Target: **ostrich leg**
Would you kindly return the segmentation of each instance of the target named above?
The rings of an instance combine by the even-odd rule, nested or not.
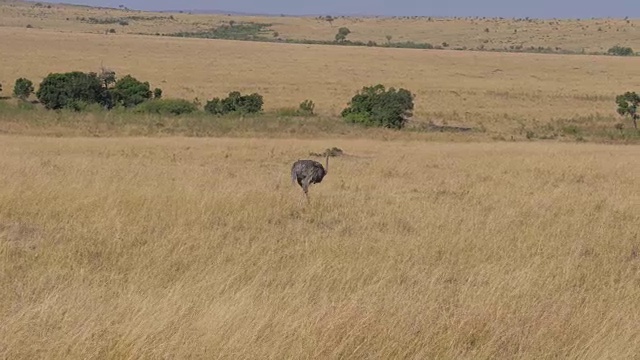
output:
[[[306,198],[309,203],[310,201],[310,199],[308,193],[309,184],[311,180],[311,176],[307,177],[302,181],[302,187]]]

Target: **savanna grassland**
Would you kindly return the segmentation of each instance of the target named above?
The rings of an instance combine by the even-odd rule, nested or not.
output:
[[[0,29],[0,51],[8,66],[0,68],[0,83],[11,84],[17,77],[28,77],[37,83],[49,73],[77,70],[98,71],[104,65],[121,74],[131,74],[163,89],[166,97],[197,98],[202,102],[214,97],[225,96],[231,91],[258,92],[265,97],[265,110],[272,111],[287,107],[296,107],[302,100],[311,99],[316,103],[316,113],[334,119],[361,87],[382,83],[388,86],[404,87],[416,94],[414,124],[431,122],[472,127],[486,131],[492,136],[523,136],[528,129],[538,133],[561,133],[565,126],[572,125],[595,131],[613,130],[615,124],[624,121],[616,114],[614,98],[618,94],[640,87],[640,65],[635,57],[551,55],[377,48],[267,43],[127,35],[112,36],[5,27]]]
[[[640,19],[635,18],[553,19],[456,17],[448,18],[426,16],[418,17],[343,17],[334,15],[334,21],[330,22],[315,16],[298,17],[284,16],[238,16],[230,14],[220,14],[160,13],[129,10],[41,3],[4,0],[0,2],[0,20],[4,26],[24,28],[28,25],[37,29],[47,29],[66,32],[103,33],[113,28],[118,34],[168,35],[183,32],[205,31],[233,21],[237,24],[247,22],[270,25],[266,35],[284,40],[317,40],[332,41],[339,27],[348,27],[352,32],[348,39],[365,42],[372,41],[378,43],[411,41],[439,46],[446,42],[446,47],[471,49],[502,50],[517,46],[550,48],[555,51],[563,50],[580,53],[605,52],[614,45],[628,46],[640,50]],[[126,21],[126,25],[121,25],[120,20]]]
[[[635,57],[510,53],[478,51],[432,50],[313,45],[186,38],[153,35],[203,30],[229,23],[269,23],[281,38],[332,40],[339,26],[347,26],[352,30],[349,39],[357,40],[430,42],[437,45],[441,42],[419,34],[440,34],[451,49],[462,46],[476,49],[472,43],[482,37],[480,44],[489,49],[486,37],[495,37],[503,33],[488,29],[484,22],[493,22],[509,29],[511,40],[504,46],[581,47],[591,51],[605,51],[615,44],[640,49],[638,19],[538,20],[527,19],[423,18],[337,18],[331,23],[311,17],[254,17],[158,13],[52,4],[7,1],[0,4],[0,18],[4,26],[0,28],[0,48],[5,66],[0,68],[0,81],[8,93],[15,79],[26,76],[37,84],[50,72],[81,71],[98,71],[105,66],[121,76],[130,74],[163,89],[165,97],[179,97],[203,103],[212,98],[226,96],[230,91],[257,92],[265,97],[265,111],[276,112],[284,108],[294,108],[306,98],[315,102],[317,114],[334,121],[351,98],[361,87],[379,84],[407,88],[416,95],[414,116],[411,127],[420,130],[427,124],[469,127],[484,134],[483,139],[563,138],[592,140],[616,137],[615,124],[631,125],[616,114],[615,95],[640,88],[640,66]],[[4,131],[16,117],[2,112]],[[119,20],[126,20],[127,26],[118,25]],[[115,34],[104,33],[115,26]],[[538,44],[531,39],[545,40]],[[116,22],[103,24],[94,21]]]
[[[640,159],[637,147],[613,145],[517,143],[460,144],[358,140],[320,140],[149,138],[105,139],[2,136],[0,143],[0,286],[3,295],[0,304],[0,357],[11,359],[34,358],[463,358],[484,359],[507,358],[633,358],[640,350],[640,317],[639,194]],[[326,180],[311,189],[311,205],[305,205],[300,188],[291,184],[288,172],[291,161],[330,146],[342,147],[347,155],[331,159]]]
[[[236,90],[264,95],[265,113],[252,117],[215,117],[202,113],[180,116],[139,115],[126,110],[52,111],[14,99],[0,99],[0,359],[119,359],[142,358],[303,359],[310,358],[513,359],[629,359],[640,353],[640,231],[640,150],[630,122],[616,115],[615,95],[640,90],[638,57],[512,53],[311,45],[168,37],[152,34],[200,30],[234,21],[270,22],[282,38],[331,40],[340,26],[349,26],[354,40],[409,41],[449,42],[451,47],[523,44],[601,51],[618,44],[640,50],[637,19],[552,20],[338,18],[332,23],[311,18],[167,14],[5,1],[0,3],[0,81],[6,98],[16,78],[27,77],[37,85],[50,72],[114,70],[119,76],[130,74],[164,90],[164,97],[204,101]],[[338,115],[358,89],[379,83],[406,88],[416,94],[414,116],[405,130],[363,128],[346,124]],[[336,146],[345,154],[330,159],[329,173],[322,183],[311,187],[310,205],[289,177],[291,163]],[[305,99],[315,101],[317,116],[306,118],[282,115]],[[128,25],[89,23],[88,18],[112,19],[127,16]],[[471,127],[463,133],[433,131],[433,125]]]

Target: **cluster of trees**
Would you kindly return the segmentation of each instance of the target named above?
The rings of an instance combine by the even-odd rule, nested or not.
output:
[[[42,80],[35,94],[41,104],[47,109],[72,109],[78,111],[86,109],[88,105],[97,104],[108,110],[115,107],[130,108],[137,112],[179,115],[199,111],[199,104],[182,99],[162,99],[162,91],[159,87],[152,90],[149,83],[140,81],[129,74],[117,80],[115,72],[104,70],[99,74],[91,72],[85,73],[77,71],[64,73],[52,73]],[[413,113],[415,95],[405,88],[386,88],[381,83],[374,86],[364,87],[349,101],[348,105],[341,113],[342,118],[349,123],[397,129],[403,128]],[[205,112],[214,115],[224,115],[233,113],[248,114],[261,113],[264,103],[263,96],[257,93],[244,95],[235,90],[225,98],[214,98],[208,101],[204,107]],[[640,97],[636,92],[627,92],[616,97],[617,113],[632,120],[634,128],[638,128]],[[26,101],[34,92],[34,85],[29,79],[20,78],[15,81],[12,95]],[[300,116],[314,115],[315,104],[310,100],[304,100],[292,114]]]
[[[159,88],[151,89],[149,82],[142,82],[130,75],[117,79],[115,72],[104,69],[100,74],[92,72],[86,73],[78,71],[63,73],[52,73],[43,79],[35,93],[38,100],[45,108],[50,110],[69,109],[80,111],[85,109],[90,105],[96,104],[108,110],[118,107],[133,109],[137,112],[162,113],[178,115],[198,111],[198,104],[182,99],[162,99],[163,91]],[[263,100],[260,94],[243,95],[238,92],[231,92],[228,98],[223,99],[215,98],[207,103],[204,109],[210,113],[218,115],[236,112],[241,113],[256,113],[262,111]],[[26,100],[34,93],[34,85],[30,80],[23,78],[16,80],[13,95],[19,99]]]
[[[116,107],[131,109],[136,112],[141,112],[178,115],[195,112],[199,109],[199,103],[181,99],[162,99],[163,91],[159,88],[151,89],[149,82],[142,82],[130,75],[117,79],[115,72],[104,69],[99,73],[74,71],[63,73],[52,73],[43,79],[36,92],[32,81],[24,78],[16,79],[13,95],[22,100],[27,100],[33,93],[44,107],[49,110],[70,109],[78,111],[86,110],[89,105],[98,105],[106,110],[110,110]],[[216,115],[222,115],[232,113],[261,113],[264,102],[262,96],[256,93],[248,95],[243,95],[236,91],[230,93],[226,99],[215,98],[207,102],[204,111]],[[300,114],[313,115],[313,103],[308,99],[299,106],[306,108]]]
[[[108,110],[118,107],[132,109],[137,112],[180,115],[191,113],[200,110],[197,103],[182,99],[162,99],[163,91],[159,88],[151,89],[149,82],[142,82],[130,75],[117,79],[115,72],[103,69],[100,73],[75,71],[64,73],[52,73],[43,79],[35,93],[38,100],[46,109],[55,110],[61,109],[84,110],[90,105],[98,105]],[[353,97],[341,115],[347,122],[369,126],[378,126],[399,129],[403,127],[412,115],[414,95],[406,89],[385,88],[382,84],[369,87],[365,87]],[[235,90],[225,98],[214,97],[204,105],[204,112],[214,115],[224,115],[233,113],[254,114],[263,111],[264,97],[257,93],[244,95]],[[29,79],[21,78],[15,81],[13,95],[25,101],[34,93],[34,85]],[[304,100],[292,114],[298,116],[314,116],[315,105],[312,100]]]
[[[149,83],[140,81],[130,75],[117,79],[115,73],[104,69],[100,74],[91,72],[87,73],[77,71],[64,73],[53,73],[44,78],[36,93],[38,100],[48,109],[56,109],[69,108],[77,110],[81,110],[90,104],[98,104],[107,109],[111,109],[119,105],[129,109],[153,98],[158,99],[162,98],[162,90],[158,88],[151,91]]]

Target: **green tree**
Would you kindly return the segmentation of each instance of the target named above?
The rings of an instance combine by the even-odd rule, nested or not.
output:
[[[622,116],[626,116],[630,117],[633,123],[635,129],[639,129],[638,128],[637,122],[640,117],[637,111],[638,107],[640,104],[640,97],[637,93],[633,92],[627,92],[624,94],[616,96],[616,104],[618,105],[617,112]]]
[[[18,78],[15,83],[13,93],[14,96],[23,100],[27,99],[34,91],[34,87],[32,82],[25,78]]]
[[[39,101],[48,109],[54,109],[69,108],[78,110],[82,108],[84,104],[98,103],[106,107],[111,107],[111,101],[107,90],[99,78],[96,73],[86,73],[75,71],[66,73],[52,73],[43,79],[36,94]]]
[[[346,41],[346,38],[351,32],[348,28],[344,27],[340,27],[342,28],[339,28],[338,32],[335,37],[336,42],[342,42]]]
[[[152,98],[152,93],[150,90],[150,84],[147,82],[142,82],[127,74],[126,76],[116,81],[115,85],[111,91],[113,95],[113,99],[116,103],[128,108],[136,106]]]
[[[609,49],[608,49],[607,53],[611,55],[622,56],[630,56],[634,55],[634,52],[632,48],[628,47],[623,47],[616,45]]]
[[[351,99],[348,107],[343,110],[341,115],[347,122],[362,124],[368,126],[376,126],[399,129],[405,126],[407,119],[412,116],[414,95],[410,91],[401,88],[397,90],[392,87],[387,90],[383,85],[379,84],[371,87],[365,87]]]

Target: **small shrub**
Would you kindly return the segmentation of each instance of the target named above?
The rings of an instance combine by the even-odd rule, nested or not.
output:
[[[204,108],[205,112],[207,112],[216,115],[220,115],[224,113],[223,111],[222,100],[219,98],[214,98],[211,100],[207,101],[207,102]]]
[[[115,34],[116,32],[117,31],[113,28],[110,28],[108,32],[112,34]]]
[[[314,115],[315,104],[310,100],[306,100],[299,104],[299,109],[297,110],[297,114],[303,116],[310,116]]]
[[[574,125],[569,125],[562,128],[563,133],[567,135],[578,135],[580,132],[580,130],[578,126]]]
[[[18,98],[23,99],[27,99],[34,92],[34,88],[33,83],[29,80],[25,78],[20,78],[16,80],[14,87],[13,95]]]
[[[632,48],[628,47],[622,47],[617,45],[608,49],[607,53],[611,55],[620,56],[630,56],[634,55],[634,52]]]
[[[143,102],[134,109],[137,112],[167,115],[179,115],[192,113],[198,110],[197,106],[191,102],[183,99],[154,99],[154,100]]]
[[[204,108],[206,112],[216,115],[222,115],[232,113],[240,113],[245,114],[262,112],[263,98],[260,94],[256,93],[248,95],[243,95],[239,92],[235,91],[230,93],[226,99],[214,98],[206,103]]]
[[[412,116],[414,95],[409,91],[405,89],[399,89],[389,88],[387,91],[383,85],[379,84],[371,87],[365,87],[356,95],[351,100],[348,107],[343,110],[341,115],[348,123],[357,123],[369,126],[377,126],[390,128],[401,129],[405,125],[408,118]]]
[[[153,92],[153,98],[156,99],[161,99],[162,97],[163,92],[162,89],[158,88],[155,88]]]

